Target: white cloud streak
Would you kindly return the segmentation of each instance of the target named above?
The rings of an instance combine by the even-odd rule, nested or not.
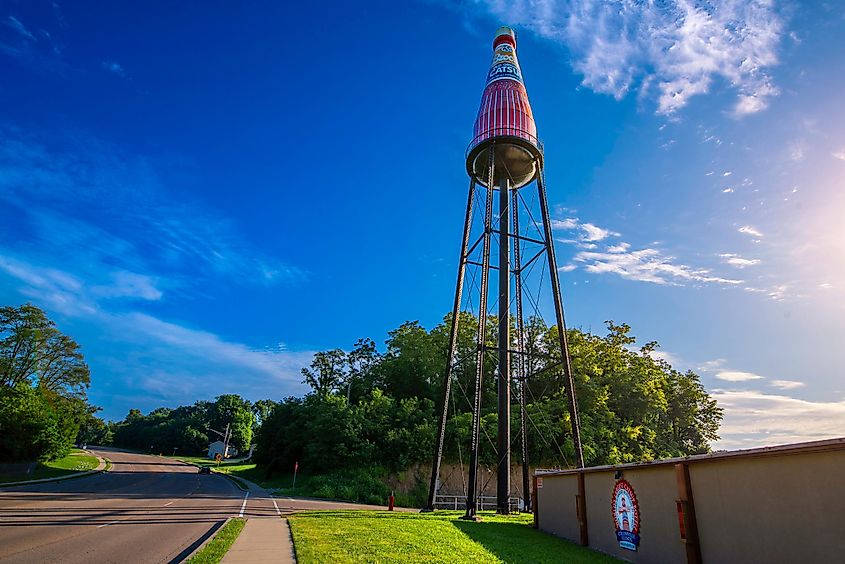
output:
[[[720,371],[715,376],[716,378],[724,381],[735,382],[742,382],[763,379],[762,376],[750,372],[736,371]]]
[[[770,0],[732,0],[643,2],[639,0],[519,0],[512,2],[497,0],[481,0],[468,4],[452,4],[460,9],[480,9],[502,21],[527,28],[542,37],[561,44],[568,48],[573,69],[583,76],[583,84],[597,92],[610,94],[619,100],[638,87],[641,95],[656,91],[658,114],[671,115],[687,105],[692,97],[707,93],[718,78],[737,90],[738,96],[732,111],[738,117],[761,111],[778,92],[768,70],[778,63],[777,50],[784,28],[783,20]]]
[[[101,64],[102,68],[108,72],[116,75],[122,78],[127,78],[127,74],[124,68],[118,63],[114,61],[103,61]]]
[[[688,283],[710,283],[730,285],[742,284],[742,280],[737,280],[715,276],[707,269],[691,267],[677,262],[675,258],[667,255],[655,248],[645,248],[632,250],[630,244],[623,241],[613,244],[605,244],[604,249],[599,249],[599,243],[610,237],[621,237],[620,233],[599,227],[591,223],[583,223],[577,218],[572,217],[562,220],[552,220],[553,229],[575,232],[575,239],[557,239],[561,242],[574,245],[579,250],[573,257],[567,268],[572,270],[579,265],[588,272],[596,274],[614,273],[626,279],[658,284],[681,285]]]
[[[289,351],[281,347],[260,349],[227,340],[214,333],[163,320],[140,311],[124,310],[113,300],[158,300],[163,296],[150,277],[122,271],[113,272],[104,284],[85,283],[80,276],[56,269],[37,265],[0,255],[0,282],[3,274],[17,283],[17,291],[51,312],[92,328],[94,337],[86,348],[98,351],[89,357],[95,380],[99,378],[96,367],[111,367],[112,378],[98,383],[98,394],[116,385],[115,379],[123,381],[123,392],[132,394],[131,404],[148,409],[164,404],[171,405],[190,403],[201,397],[212,397],[224,393],[237,393],[252,399],[281,396],[302,392],[300,368],[310,363],[313,351]]]
[[[757,265],[761,263],[761,259],[747,259],[733,253],[724,253],[719,255],[722,258],[724,263],[740,268]]]
[[[32,41],[36,41],[36,37],[27,29],[21,21],[13,16],[7,16],[6,24],[18,33],[22,37],[28,40]]]
[[[795,389],[800,388],[805,386],[805,383],[800,381],[786,380],[771,380],[770,385],[779,389],[786,390]]]
[[[739,228],[738,231],[741,233],[753,236],[753,237],[760,238],[764,235],[757,229],[751,226],[746,225]]]
[[[783,444],[840,437],[845,426],[845,400],[822,402],[804,400],[786,396],[747,390],[718,390],[713,390],[712,395],[724,410],[724,421],[720,430],[721,440],[711,445],[717,449],[734,449]]]

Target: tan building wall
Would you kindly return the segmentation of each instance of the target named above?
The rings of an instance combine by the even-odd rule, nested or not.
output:
[[[699,456],[644,464],[591,468],[584,470],[585,509],[590,547],[629,561],[647,563],[696,562],[699,554],[703,563],[759,562],[845,563],[845,520],[841,516],[845,506],[845,438],[784,446]],[[579,471],[539,474],[537,526],[542,530],[579,543],[580,533],[576,504]],[[636,552],[621,548],[617,541],[611,499],[619,471],[635,490],[640,512],[640,544]],[[687,543],[682,540],[676,501],[681,498],[684,465],[688,470],[693,502],[687,514]]]
[[[703,558],[704,562],[802,562],[806,564],[822,562],[845,563],[845,450],[836,452],[824,452],[763,458],[737,459],[697,464],[690,467]]]

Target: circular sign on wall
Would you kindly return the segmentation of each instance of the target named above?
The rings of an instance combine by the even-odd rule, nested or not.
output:
[[[612,513],[615,525],[617,540],[621,548],[629,550],[636,551],[640,541],[639,533],[640,525],[640,514],[637,499],[633,488],[630,483],[623,479],[615,484],[612,497]]]

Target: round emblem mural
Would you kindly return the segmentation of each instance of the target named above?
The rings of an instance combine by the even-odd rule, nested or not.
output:
[[[612,497],[612,513],[615,525],[617,540],[621,548],[636,551],[639,544],[640,516],[638,502],[633,488],[630,483],[623,479],[618,481],[615,485]]]

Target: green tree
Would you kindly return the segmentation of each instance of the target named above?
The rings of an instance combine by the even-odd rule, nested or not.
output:
[[[84,398],[90,382],[90,372],[77,343],[71,338],[61,333],[41,309],[28,303],[19,307],[0,307],[0,381],[0,385],[11,387],[27,382],[63,395]]]
[[[254,416],[251,403],[237,395],[231,394],[225,394],[217,397],[211,411],[210,423],[212,428],[221,431],[228,425],[230,429],[230,444],[236,448],[242,453],[247,453],[252,442]]]
[[[316,353],[309,368],[302,368],[303,382],[311,387],[313,392],[319,397],[324,398],[337,391],[342,385],[345,379],[346,353],[340,349],[335,349]]]

